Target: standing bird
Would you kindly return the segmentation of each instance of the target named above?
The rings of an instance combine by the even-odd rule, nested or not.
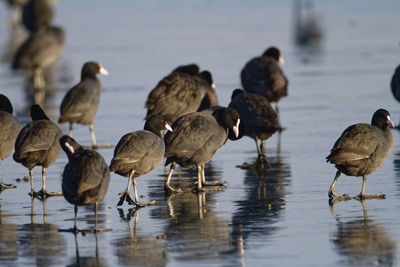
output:
[[[126,190],[120,192],[121,197],[118,206],[122,205],[125,199],[129,204],[141,207],[154,203],[143,203],[138,200],[138,198],[136,178],[151,171],[159,165],[164,156],[165,146],[161,134],[162,129],[172,131],[172,129],[162,117],[158,115],[152,115],[147,120],[144,126],[144,130],[141,130],[129,133],[123,136],[118,143],[115,149],[113,158],[110,165],[110,170],[118,174],[129,178]],[[135,195],[135,200],[132,200],[129,194],[130,185],[133,178],[133,182]]]
[[[280,127],[278,121],[278,117],[267,99],[262,95],[245,92],[240,89],[235,89],[232,94],[231,101],[228,107],[235,109],[240,114],[241,121],[244,126],[244,132],[242,134],[252,138],[255,140],[258,154],[258,157],[262,155],[264,148],[264,141],[274,134]],[[261,140],[260,149],[258,145],[258,140]]]
[[[346,129],[335,143],[330,153],[327,157],[327,162],[334,164],[338,170],[328,193],[329,198],[344,199],[350,199],[347,194],[340,196],[333,191],[338,178],[341,173],[351,176],[363,176],[362,191],[355,197],[360,199],[371,198],[385,198],[385,195],[381,193],[374,195],[365,195],[365,187],[367,176],[377,170],[390,153],[394,145],[393,136],[389,128],[393,128],[394,125],[390,118],[389,112],[383,109],[379,109],[374,114],[372,118],[371,124],[360,123],[350,126]]]
[[[279,102],[280,98],[288,95],[287,89],[289,81],[278,64],[279,61],[282,65],[284,61],[280,54],[280,50],[275,47],[269,47],[260,57],[256,57],[250,60],[244,67],[241,72],[241,82],[244,90],[248,92],[260,94],[267,98],[269,102],[275,102],[276,111],[279,116]]]
[[[172,124],[175,120],[183,115],[197,111],[201,106],[203,99],[208,98],[208,106],[202,108],[206,108],[218,105],[218,103],[215,92],[211,73],[208,71],[203,71],[199,73],[196,73],[196,65],[190,64],[191,65],[180,66],[167,76],[163,78],[149,94],[146,103],[147,112],[146,119],[147,119],[152,115],[158,114],[165,118],[168,123]]]
[[[98,228],[97,223],[97,205],[104,197],[107,191],[109,185],[110,177],[109,169],[103,157],[96,151],[85,149],[72,138],[66,135],[64,135],[59,141],[62,148],[67,155],[69,161],[64,169],[62,183],[62,191],[65,198],[68,202],[74,205],[75,218],[74,219],[74,227],[72,231],[76,232],[80,231],[77,227],[77,219],[78,205],[85,205],[94,204],[95,216],[95,228],[90,230],[96,232],[107,230]]]
[[[67,92],[62,101],[60,108],[60,116],[58,122],[60,123],[69,122],[69,136],[72,136],[72,127],[73,123],[77,123],[85,125],[89,125],[89,129],[91,134],[92,144],[92,148],[97,148],[93,124],[97,111],[99,105],[102,88],[100,80],[95,76],[98,74],[108,75],[108,71],[97,62],[86,62],[83,66],[81,72],[81,81]]]
[[[4,95],[0,93],[0,162],[10,155],[14,148],[15,141],[21,129],[21,126],[19,122],[13,115],[13,108],[11,103],[9,99]],[[14,188],[15,186],[8,184],[4,184],[0,182],[0,191],[10,188]]]
[[[44,103],[44,94],[45,82],[43,73],[43,69],[47,67],[55,61],[62,51],[64,47],[65,34],[62,28],[54,26],[40,25],[30,35],[27,39],[18,49],[15,55],[12,66],[13,69],[22,69],[33,74],[33,87],[35,98],[35,104]]]
[[[239,132],[240,118],[238,113],[234,110],[230,108],[225,108],[219,107],[215,111],[209,110],[205,110],[201,112],[196,112],[185,115],[176,120],[172,126],[174,132],[167,132],[164,138],[165,146],[165,157],[167,157],[165,165],[172,163],[170,169],[165,185],[165,190],[172,192],[179,192],[180,190],[175,189],[169,185],[176,163],[183,167],[188,168],[197,167],[198,171],[198,178],[197,191],[206,191],[217,190],[220,188],[214,188],[210,190],[203,188],[203,185],[223,185],[227,182],[205,182],[204,165],[211,159],[218,149],[224,145],[228,138],[232,140],[239,136]]]
[[[24,165],[29,171],[31,189],[30,196],[45,198],[51,196],[61,196],[61,192],[47,192],[45,183],[46,175],[46,170],[51,164],[55,162],[59,155],[61,148],[59,144],[59,140],[62,135],[61,131],[57,125],[49,119],[39,105],[33,105],[31,108],[31,116],[33,121],[24,126],[17,137],[15,144],[15,150],[13,156],[15,161]],[[33,183],[33,168],[36,166],[42,166],[42,188],[39,192],[34,192]]]

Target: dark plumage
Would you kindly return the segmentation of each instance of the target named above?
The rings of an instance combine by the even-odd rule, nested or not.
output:
[[[276,110],[279,115],[279,107],[278,103],[281,97],[287,96],[288,79],[286,77],[278,64],[278,61],[282,63],[284,62],[277,47],[270,47],[264,52],[262,56],[251,59],[244,67],[241,72],[241,80],[243,88],[247,92],[260,94],[267,98],[269,102],[276,102]]]
[[[24,6],[23,10],[22,23],[26,29],[32,32],[37,30],[41,27],[45,26],[49,26],[52,22],[53,18],[53,10],[52,5],[50,0],[31,0]]]
[[[177,72],[190,74],[191,75],[197,75],[200,71],[200,69],[198,65],[196,64],[189,64],[187,65],[182,65],[175,68],[171,73],[177,73]]]
[[[111,162],[110,169],[116,173],[123,176],[129,177],[127,189],[119,193],[122,195],[118,205],[122,205],[123,201],[126,199],[129,204],[140,206],[145,206],[154,202],[144,203],[138,201],[136,178],[151,171],[159,165],[164,156],[165,147],[161,134],[161,130],[172,130],[166,121],[159,115],[153,115],[147,120],[143,130],[132,132],[125,135],[121,138],[116,147],[114,152],[114,156]],[[132,178],[135,192],[135,200],[133,201],[129,194],[130,185]]]
[[[19,47],[14,57],[12,65],[12,69],[22,69],[33,74],[33,88],[35,92],[35,104],[42,104],[44,101],[44,94],[45,82],[43,73],[43,69],[47,67],[55,61],[62,51],[64,47],[64,32],[62,28],[53,26],[39,28],[32,32],[25,42]]]
[[[198,191],[205,191],[202,185],[211,185],[212,183],[206,183],[204,173],[204,165],[211,159],[218,149],[224,145],[228,137],[233,138],[238,137],[240,121],[239,114],[234,110],[230,108],[219,108],[214,111],[210,110],[205,110],[201,112],[196,112],[185,115],[176,120],[172,127],[174,132],[168,132],[164,138],[165,148],[166,165],[172,163],[170,171],[166,181],[165,187],[167,191],[174,192],[178,191],[169,185],[170,180],[175,167],[175,162],[184,167],[190,168],[197,166],[198,170],[198,182],[197,187]],[[221,185],[221,183],[215,183],[212,185]]]
[[[59,144],[59,140],[62,134],[62,133],[58,126],[48,118],[39,105],[33,105],[31,108],[31,116],[33,121],[24,126],[17,137],[15,144],[15,150],[13,156],[15,161],[22,164],[29,169],[29,173],[31,186],[31,190],[30,194],[33,196],[38,196],[43,198],[56,195],[61,195],[61,192],[55,193],[47,192],[45,182],[46,174],[46,170],[51,164],[55,162],[59,155],[61,148]],[[42,188],[39,192],[34,192],[33,185],[33,173],[32,169],[36,166],[42,166],[42,175],[43,183]]]
[[[198,110],[202,104],[203,99],[209,103],[203,103],[202,109],[218,105],[217,97],[213,88],[214,87],[211,72],[205,71],[196,74],[196,65],[187,65],[178,67],[178,72],[176,69],[170,74],[161,80],[154,89],[150,92],[146,102],[147,114],[146,119],[153,115],[157,114],[163,116],[168,123],[172,124],[175,120],[181,116]]]
[[[13,111],[12,105],[8,98],[4,95],[0,93],[0,162],[10,155],[14,148],[15,141],[21,129],[21,126],[18,120],[12,115]],[[16,186],[0,183],[0,191],[7,188],[12,188]]]
[[[327,158],[327,162],[333,163],[338,170],[334,180],[329,190],[329,197],[341,199],[343,198],[348,199],[349,195],[338,196],[333,190],[338,178],[341,173],[351,176],[363,176],[363,183],[361,193],[355,197],[360,198],[385,197],[385,195],[380,193],[372,196],[365,195],[365,185],[367,176],[379,168],[390,153],[393,147],[394,143],[392,134],[389,128],[394,126],[390,118],[389,112],[383,109],[379,109],[374,114],[372,118],[371,124],[367,124],[361,123],[350,126],[345,130],[335,144]]]
[[[303,4],[301,0],[296,0],[294,3],[294,15],[293,13],[294,20],[295,40],[296,44],[301,45],[307,45],[314,44],[319,41],[323,38],[323,31],[320,22],[316,13],[314,9],[314,5],[312,1],[307,1]]]
[[[77,123],[85,125],[89,125],[92,141],[92,147],[97,148],[93,125],[99,104],[102,90],[101,81],[95,76],[98,74],[108,75],[107,70],[98,63],[94,62],[86,62],[83,66],[81,72],[81,81],[67,92],[62,101],[60,108],[60,116],[58,122],[60,123],[69,122],[70,125],[69,130],[69,135],[72,136],[72,127],[73,123]]]
[[[84,148],[73,139],[65,134],[59,141],[60,144],[67,156],[69,161],[64,168],[62,183],[62,191],[66,200],[75,206],[75,221],[73,231],[78,231],[77,224],[77,217],[78,205],[85,205],[94,204],[96,221],[96,225],[93,231],[102,231],[97,226],[97,205],[104,197],[108,189],[110,178],[110,171],[103,157],[98,152]]]
[[[241,121],[244,126],[244,132],[243,134],[254,139],[256,143],[258,155],[262,154],[264,146],[264,141],[274,134],[280,128],[277,115],[267,99],[262,95],[245,92],[240,89],[235,89],[232,94],[231,103],[230,101],[229,107],[234,109],[240,114]],[[258,146],[258,140],[261,140],[260,150]]]
[[[396,100],[400,102],[400,64],[395,70],[395,71],[392,77],[391,84],[391,89],[392,93]]]

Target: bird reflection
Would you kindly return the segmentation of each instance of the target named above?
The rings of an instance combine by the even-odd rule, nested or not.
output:
[[[224,257],[223,253],[229,248],[229,222],[219,216],[213,209],[216,204],[213,196],[219,193],[211,192],[201,192],[197,193],[186,193],[169,195],[166,200],[166,205],[158,206],[151,211],[153,217],[165,219],[163,232],[169,247],[168,253],[173,253],[178,260],[187,261],[215,260]]]
[[[394,171],[397,177],[400,178],[400,152],[396,152],[394,158]],[[400,180],[398,179],[396,181],[395,179],[395,183],[397,184],[397,186],[399,193],[397,194],[400,194]]]
[[[58,265],[63,264],[62,258],[66,255],[67,245],[65,240],[58,230],[58,226],[47,223],[47,217],[46,200],[43,200],[43,224],[35,223],[34,204],[35,199],[31,198],[32,202],[31,223],[23,225],[18,229],[18,254],[23,257],[35,258],[37,266],[52,265]]]
[[[378,223],[368,218],[365,200],[361,200],[363,212],[363,216],[346,222],[343,222],[334,209],[336,202],[331,203],[330,207],[333,215],[337,222],[337,230],[332,235],[331,240],[335,246],[339,254],[345,256],[340,265],[355,266],[370,266],[374,265],[385,266],[397,266],[397,243],[391,238],[389,233]]]
[[[17,243],[18,245],[17,235],[17,231],[18,225],[16,224],[6,223],[2,220],[9,215],[7,214],[3,214],[0,204],[0,242],[1,246],[0,253],[0,265],[5,264],[14,264],[18,257],[18,250]]]
[[[143,235],[138,234],[139,213],[139,209],[134,208],[130,209],[125,217],[123,209],[118,209],[121,219],[127,222],[129,230],[129,235],[124,237],[118,237],[115,241],[113,245],[116,249],[115,253],[117,256],[120,265],[147,266],[166,266],[167,260],[167,255],[165,246],[165,242],[162,237],[154,237],[150,235]],[[133,228],[131,224],[132,219],[134,222]]]
[[[279,228],[276,224],[279,220],[282,211],[286,205],[285,196],[286,198],[286,188],[290,182],[290,167],[286,161],[286,157],[282,157],[280,150],[280,145],[278,145],[276,156],[269,157],[268,159],[270,166],[269,168],[256,169],[252,168],[246,170],[244,182],[244,192],[246,192],[244,199],[235,201],[236,211],[233,215],[232,219],[231,234],[231,253],[236,253],[243,256],[246,246],[246,241],[250,238],[260,238],[264,239],[274,233]],[[253,159],[251,160],[257,160],[258,158]]]
[[[98,240],[97,233],[94,233],[95,239],[95,256],[81,256],[79,251],[78,240],[78,233],[74,233],[76,257],[71,261],[73,262],[65,266],[72,267],[76,266],[78,267],[83,266],[87,267],[94,266],[108,266],[108,265],[104,259],[99,256]],[[86,238],[88,237],[84,237],[82,238]]]

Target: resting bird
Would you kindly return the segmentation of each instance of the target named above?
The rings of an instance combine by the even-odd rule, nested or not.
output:
[[[33,88],[35,95],[35,104],[44,104],[44,94],[45,82],[43,72],[43,70],[54,62],[62,52],[64,45],[65,34],[62,28],[54,26],[49,26],[45,25],[43,26],[36,26],[39,28],[32,32],[25,42],[19,47],[15,55],[12,66],[13,69],[22,69],[31,73],[33,73]]]
[[[241,121],[244,126],[244,132],[243,134],[254,139],[256,143],[257,151],[259,156],[263,155],[264,145],[264,141],[273,135],[280,128],[277,115],[268,101],[264,96],[246,92],[240,89],[235,89],[232,94],[231,101],[228,107],[235,109],[240,114]],[[258,145],[258,140],[261,140],[260,149]]]
[[[116,147],[114,152],[114,156],[111,162],[110,170],[120,175],[128,177],[128,184],[126,190],[120,192],[121,196],[118,206],[122,205],[125,199],[129,204],[141,207],[154,203],[155,202],[146,203],[140,202],[138,198],[136,178],[151,171],[159,165],[164,156],[165,147],[164,142],[161,136],[161,130],[167,130],[172,131],[172,129],[162,117],[158,115],[153,115],[148,118],[145,124],[144,129],[126,134],[121,138]],[[131,179],[133,183],[135,195],[135,200],[132,200],[129,194]]]
[[[95,228],[89,230],[96,232],[107,230],[98,228],[97,223],[97,205],[104,197],[107,191],[109,185],[110,177],[109,169],[103,157],[96,151],[85,149],[72,138],[66,135],[64,135],[59,141],[61,146],[68,157],[69,162],[66,165],[63,172],[62,187],[63,195],[68,202],[74,205],[75,218],[74,219],[74,227],[72,231],[76,232],[80,231],[77,227],[77,219],[78,205],[87,205],[94,204],[95,218]]]
[[[0,162],[10,155],[14,148],[15,141],[21,129],[21,126],[19,122],[13,115],[13,108],[11,103],[9,99],[4,95],[0,93]],[[10,184],[5,184],[0,182],[0,191],[10,188],[16,187]]]
[[[334,164],[338,170],[328,193],[329,198],[344,199],[350,199],[347,194],[340,196],[333,191],[338,178],[341,173],[351,176],[363,176],[362,191],[355,197],[360,199],[371,198],[385,198],[385,195],[381,193],[374,195],[365,195],[365,188],[367,176],[379,168],[390,153],[394,144],[393,136],[389,128],[394,126],[390,118],[389,112],[383,109],[379,109],[373,115],[371,124],[360,123],[350,126],[346,129],[335,143],[330,153],[327,157],[327,162]]]
[[[279,62],[283,64],[284,60],[280,55],[279,49],[275,47],[269,47],[263,54],[262,56],[251,59],[244,67],[241,72],[241,80],[243,88],[247,92],[260,94],[267,98],[269,102],[275,102],[276,111],[279,116],[279,101],[281,97],[287,96],[288,80],[284,74],[278,63]]]
[[[203,71],[199,73],[196,73],[196,65],[188,65],[184,66],[180,66],[167,76],[163,78],[149,94],[146,103],[147,112],[146,119],[155,114],[163,116],[170,125],[178,118],[183,115],[193,112],[198,111],[201,105],[203,109],[217,105],[218,103],[215,92],[213,88],[213,82],[211,73],[208,71]],[[204,103],[202,104],[203,101],[208,101],[208,104]]]
[[[210,110],[205,110],[201,112],[196,112],[185,115],[176,120],[172,127],[174,132],[167,132],[164,138],[165,148],[166,166],[171,163],[171,167],[165,185],[165,189],[169,192],[177,192],[181,191],[170,186],[170,180],[175,167],[175,162],[181,166],[187,168],[197,167],[198,171],[198,178],[197,191],[204,191],[219,190],[218,187],[210,189],[203,188],[203,185],[223,185],[227,182],[206,182],[204,174],[204,166],[214,155],[218,149],[224,145],[228,138],[233,139],[237,138],[239,134],[240,117],[236,111],[230,108],[218,108],[214,111]]]
[[[45,198],[51,196],[61,196],[61,192],[47,192],[45,180],[46,178],[46,170],[51,164],[55,162],[59,155],[61,148],[59,144],[59,140],[62,135],[61,131],[57,125],[49,119],[39,105],[33,105],[31,108],[31,116],[33,121],[24,126],[17,137],[15,144],[15,150],[13,156],[15,161],[22,164],[29,169],[29,172],[31,188],[30,195],[34,197],[38,197]],[[34,191],[33,182],[33,168],[36,166],[42,166],[42,189],[37,192]]]
[[[83,66],[81,72],[81,81],[67,92],[62,101],[60,108],[60,116],[58,122],[60,123],[69,122],[69,136],[72,136],[72,127],[73,123],[77,123],[85,125],[89,125],[89,129],[91,134],[92,144],[92,148],[97,148],[96,140],[95,136],[93,123],[96,115],[100,100],[102,89],[101,83],[96,76],[98,74],[108,75],[108,71],[97,62],[86,62]]]

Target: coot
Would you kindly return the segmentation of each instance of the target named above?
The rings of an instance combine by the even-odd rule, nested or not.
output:
[[[43,103],[45,83],[43,73],[43,69],[53,63],[63,50],[64,46],[64,31],[62,28],[54,26],[43,26],[32,32],[27,39],[18,49],[15,55],[12,66],[13,69],[22,69],[31,73],[33,73],[33,88],[35,92],[35,103]]]
[[[15,144],[15,150],[13,156],[15,161],[24,165],[29,171],[31,189],[30,196],[45,198],[51,196],[61,196],[61,192],[47,192],[45,182],[46,174],[46,170],[51,164],[55,162],[58,157],[61,150],[59,140],[62,135],[61,131],[57,125],[49,119],[39,105],[33,105],[31,108],[31,116],[33,121],[24,126],[17,137]],[[34,192],[33,183],[33,168],[36,166],[42,166],[42,179],[43,183],[41,191]]]
[[[24,4],[22,19],[22,23],[28,31],[32,32],[37,30],[44,25],[48,26],[52,23],[53,15],[52,0],[29,0],[25,6]]]
[[[208,71],[203,71],[194,75],[185,65],[184,67],[184,72],[180,66],[181,71],[174,71],[160,81],[157,85],[149,94],[146,103],[147,112],[146,119],[155,114],[163,116],[168,123],[172,124],[175,120],[181,116],[198,110],[202,102],[205,97],[209,99],[209,107],[213,106],[218,104],[215,92],[213,88],[213,82],[211,73]]]
[[[146,203],[140,202],[138,198],[136,178],[151,171],[159,165],[164,156],[165,147],[161,134],[161,130],[168,130],[172,131],[172,129],[162,117],[158,115],[153,115],[148,118],[145,124],[144,129],[126,134],[121,138],[116,147],[114,152],[114,156],[111,162],[110,170],[120,175],[129,177],[128,184],[126,190],[120,192],[121,196],[118,206],[122,205],[125,199],[129,204],[141,207],[154,203],[155,202]],[[135,200],[132,200],[129,194],[130,185],[132,178],[135,195]]]
[[[62,101],[60,108],[60,116],[58,122],[60,123],[69,122],[69,135],[72,136],[72,127],[73,123],[77,123],[85,125],[89,125],[89,129],[91,134],[92,144],[92,148],[97,148],[93,124],[97,111],[99,105],[102,88],[100,80],[95,76],[98,74],[108,75],[108,71],[98,63],[90,61],[84,64],[81,71],[81,81],[67,92]]]
[[[238,113],[234,110],[230,108],[225,108],[221,107],[213,111],[208,109],[201,112],[196,112],[185,115],[176,120],[172,126],[174,132],[167,132],[164,138],[165,148],[166,166],[171,163],[171,167],[165,185],[165,189],[170,192],[176,192],[180,191],[170,186],[169,183],[176,163],[183,167],[187,168],[198,167],[198,178],[197,191],[209,191],[202,186],[204,185],[222,185],[226,182],[206,182],[204,174],[204,165],[211,159],[218,149],[224,145],[228,138],[232,139],[238,137],[239,133],[240,118]],[[217,187],[210,190],[220,189]]]
[[[379,168],[390,153],[393,147],[394,143],[392,134],[389,128],[394,126],[390,118],[389,112],[383,109],[379,109],[374,114],[372,118],[371,124],[360,123],[348,127],[342,134],[335,144],[327,158],[327,162],[334,164],[338,170],[328,193],[329,198],[344,199],[350,199],[347,194],[340,196],[333,191],[338,178],[341,173],[351,176],[363,176],[362,191],[355,197],[360,199],[369,198],[383,198],[386,196],[381,193],[374,195],[365,195],[365,187],[367,176]]]
[[[243,134],[254,139],[256,143],[258,155],[262,155],[264,146],[264,141],[274,134],[280,128],[277,115],[267,99],[262,95],[245,92],[240,89],[235,89],[232,94],[231,101],[228,107],[235,109],[239,114],[243,125],[244,123],[244,132]],[[261,140],[260,150],[258,146],[258,140]]]
[[[395,70],[395,71],[392,77],[391,84],[391,89],[392,93],[396,100],[400,102],[400,64]],[[397,127],[399,127],[398,125]]]
[[[87,205],[94,204],[95,218],[95,228],[89,230],[96,232],[109,229],[100,229],[97,225],[97,205],[104,197],[107,191],[109,185],[110,177],[109,169],[103,157],[96,151],[85,149],[72,138],[66,135],[64,135],[59,141],[60,144],[67,156],[69,161],[66,165],[63,172],[62,187],[63,195],[68,202],[74,205],[75,216],[73,232],[80,231],[77,227],[77,217],[78,205]]]
[[[275,102],[276,107],[276,111],[279,115],[279,101],[281,97],[287,96],[288,80],[278,64],[278,62],[284,63],[283,59],[280,55],[280,50],[275,47],[269,47],[260,57],[256,57],[250,60],[244,67],[241,72],[241,80],[243,88],[247,92],[260,94],[267,98],[271,102]]]
[[[19,122],[13,115],[13,108],[11,103],[9,99],[4,95],[0,93],[0,162],[10,155],[14,148],[15,141],[21,129],[21,126]],[[14,188],[15,186],[9,184],[5,184],[0,182],[0,191],[9,188]]]

